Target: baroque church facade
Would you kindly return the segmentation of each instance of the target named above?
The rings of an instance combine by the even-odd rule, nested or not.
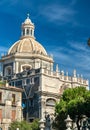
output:
[[[35,27],[28,15],[24,22],[22,24],[21,29],[22,27],[20,40],[19,40],[12,45],[7,54],[1,57],[0,61],[2,65],[2,69],[3,77],[7,79],[9,83],[9,85],[18,87],[23,89],[22,100],[22,104],[24,117],[28,120],[32,121],[35,118],[44,118],[46,112],[52,116],[54,115],[55,103],[59,101],[60,97],[65,89],[68,88],[73,88],[77,86],[83,86],[87,88],[89,85],[88,80],[83,79],[83,77],[77,77],[77,75],[76,70],[73,71],[73,75],[69,76],[67,72],[65,75],[64,71],[59,71],[58,66],[57,64],[56,66],[56,70],[53,69],[54,61],[52,56],[49,56],[43,46],[38,42],[36,40],[34,36],[34,31]]]

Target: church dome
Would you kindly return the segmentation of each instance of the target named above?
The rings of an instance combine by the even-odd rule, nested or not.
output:
[[[10,49],[9,48],[8,54],[12,54],[17,52],[20,53],[37,53],[45,55],[47,55],[47,53],[43,46],[38,42],[35,40],[34,33],[34,25],[31,21],[29,17],[29,13],[25,21],[24,22],[23,24],[22,22],[22,26],[21,39],[13,44]]]
[[[34,52],[39,53],[45,55],[47,55],[47,53],[41,44],[39,43],[35,40],[31,38],[25,38],[20,40],[15,43],[14,44],[10,49],[9,48],[8,54],[12,54],[17,52],[22,53],[36,53]]]

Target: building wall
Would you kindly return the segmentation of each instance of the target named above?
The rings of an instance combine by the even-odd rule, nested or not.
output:
[[[88,88],[88,80],[85,80],[81,77],[77,77],[77,75],[73,74],[71,77],[67,75],[66,75],[63,73],[50,71],[46,69],[43,69],[42,67],[41,71],[40,82],[39,91],[40,91],[39,95],[40,93],[39,98],[39,118],[44,118],[45,116],[45,112],[51,115],[53,114],[54,116],[55,108],[55,103],[59,101],[60,100],[60,96],[62,95],[64,90],[67,88],[73,88],[77,86],[83,86],[87,88]]]
[[[24,91],[23,96],[23,103],[27,104],[27,99],[29,104],[28,109],[28,119],[40,118],[45,116],[45,112],[46,112],[52,115],[53,113],[54,115],[55,103],[58,102],[60,99],[60,97],[65,89],[68,88],[73,88],[77,86],[83,86],[87,88],[88,86],[88,80],[85,80],[81,77],[77,77],[77,74],[73,74],[71,77],[61,72],[53,71],[49,70],[46,68],[41,68],[37,69],[31,69],[31,70],[20,73],[19,73],[9,81],[11,82],[10,84],[20,88],[20,87],[23,88]],[[26,108],[25,107],[24,112],[26,115]],[[27,93],[27,96],[24,94]]]
[[[1,97],[0,104],[0,125],[3,130],[8,130],[9,125],[11,122],[16,120],[21,121],[22,119],[22,106],[21,108],[22,95],[20,91],[21,90],[17,91],[16,92],[15,88],[13,89],[5,87],[0,87],[0,93]],[[12,96],[14,95],[15,97]]]
[[[22,66],[25,65],[29,65],[32,67],[30,68],[36,69],[42,67],[47,68],[49,70],[53,70],[53,61],[51,62],[47,61],[47,59],[48,58],[50,57],[45,57],[46,59],[46,60],[44,60],[39,56],[41,58],[37,58],[29,57],[31,56],[27,54],[24,58],[24,56],[26,53],[25,54],[21,53],[20,54],[19,52],[18,57],[14,57],[14,59],[12,55],[11,56],[5,55],[7,56],[3,56],[5,57],[1,59],[3,59],[2,64],[3,76],[6,76],[8,74],[6,73],[7,67],[11,66],[12,70],[12,73],[10,74],[19,73],[23,71]],[[50,60],[52,59],[51,57]]]
[[[24,108],[25,116],[26,116],[28,112],[28,119],[38,118],[43,118],[45,117],[45,113],[52,115],[54,114],[55,104],[57,102],[60,100],[60,96],[62,95],[64,90],[67,88],[73,88],[77,86],[81,86],[88,87],[89,85],[88,80],[84,80],[83,77],[77,77],[76,71],[74,71],[72,76],[68,76],[68,73],[64,74],[64,71],[59,71],[58,66],[56,66],[56,70],[54,72],[53,69],[53,63],[54,65],[53,57],[48,55],[46,51],[41,44],[38,43],[35,39],[34,34],[32,34],[32,36],[30,32],[30,37],[25,31],[25,33],[21,32],[22,34],[21,39],[13,44],[6,55],[2,56],[0,60],[0,63],[2,63],[3,78],[5,77],[9,82],[11,86],[16,86],[17,88],[21,88],[25,91],[23,91],[22,100],[24,104],[25,102],[26,108],[25,110]],[[0,116],[1,120],[0,120],[2,124],[0,124],[6,130],[9,125],[10,122],[14,120],[21,120],[21,92],[17,90],[17,91],[10,89],[3,88],[2,90],[0,87],[0,91],[2,92],[2,99],[0,105]],[[34,26],[28,16],[27,18],[23,24],[22,29],[23,30],[32,29],[28,31],[33,32],[34,32]],[[28,65],[31,67],[29,71],[26,71],[22,69],[24,66],[28,66]],[[15,94],[16,95],[15,104],[12,104],[12,94],[14,95]],[[10,65],[11,67],[11,73],[8,73],[10,69]],[[26,22],[29,21],[29,23]]]

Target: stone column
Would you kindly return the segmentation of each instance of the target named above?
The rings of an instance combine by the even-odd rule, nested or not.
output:
[[[16,65],[16,73],[18,73],[18,69],[19,65],[17,60]]]
[[[16,62],[14,60],[13,65],[13,73],[16,73]]]
[[[25,27],[25,37],[27,34],[27,29]]]
[[[40,120],[42,117],[44,120],[45,116],[45,102],[44,98],[40,97],[39,102],[39,116]]]

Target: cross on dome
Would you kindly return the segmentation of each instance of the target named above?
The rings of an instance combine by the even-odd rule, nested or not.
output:
[[[28,12],[27,17],[28,19],[30,15],[30,14]]]

